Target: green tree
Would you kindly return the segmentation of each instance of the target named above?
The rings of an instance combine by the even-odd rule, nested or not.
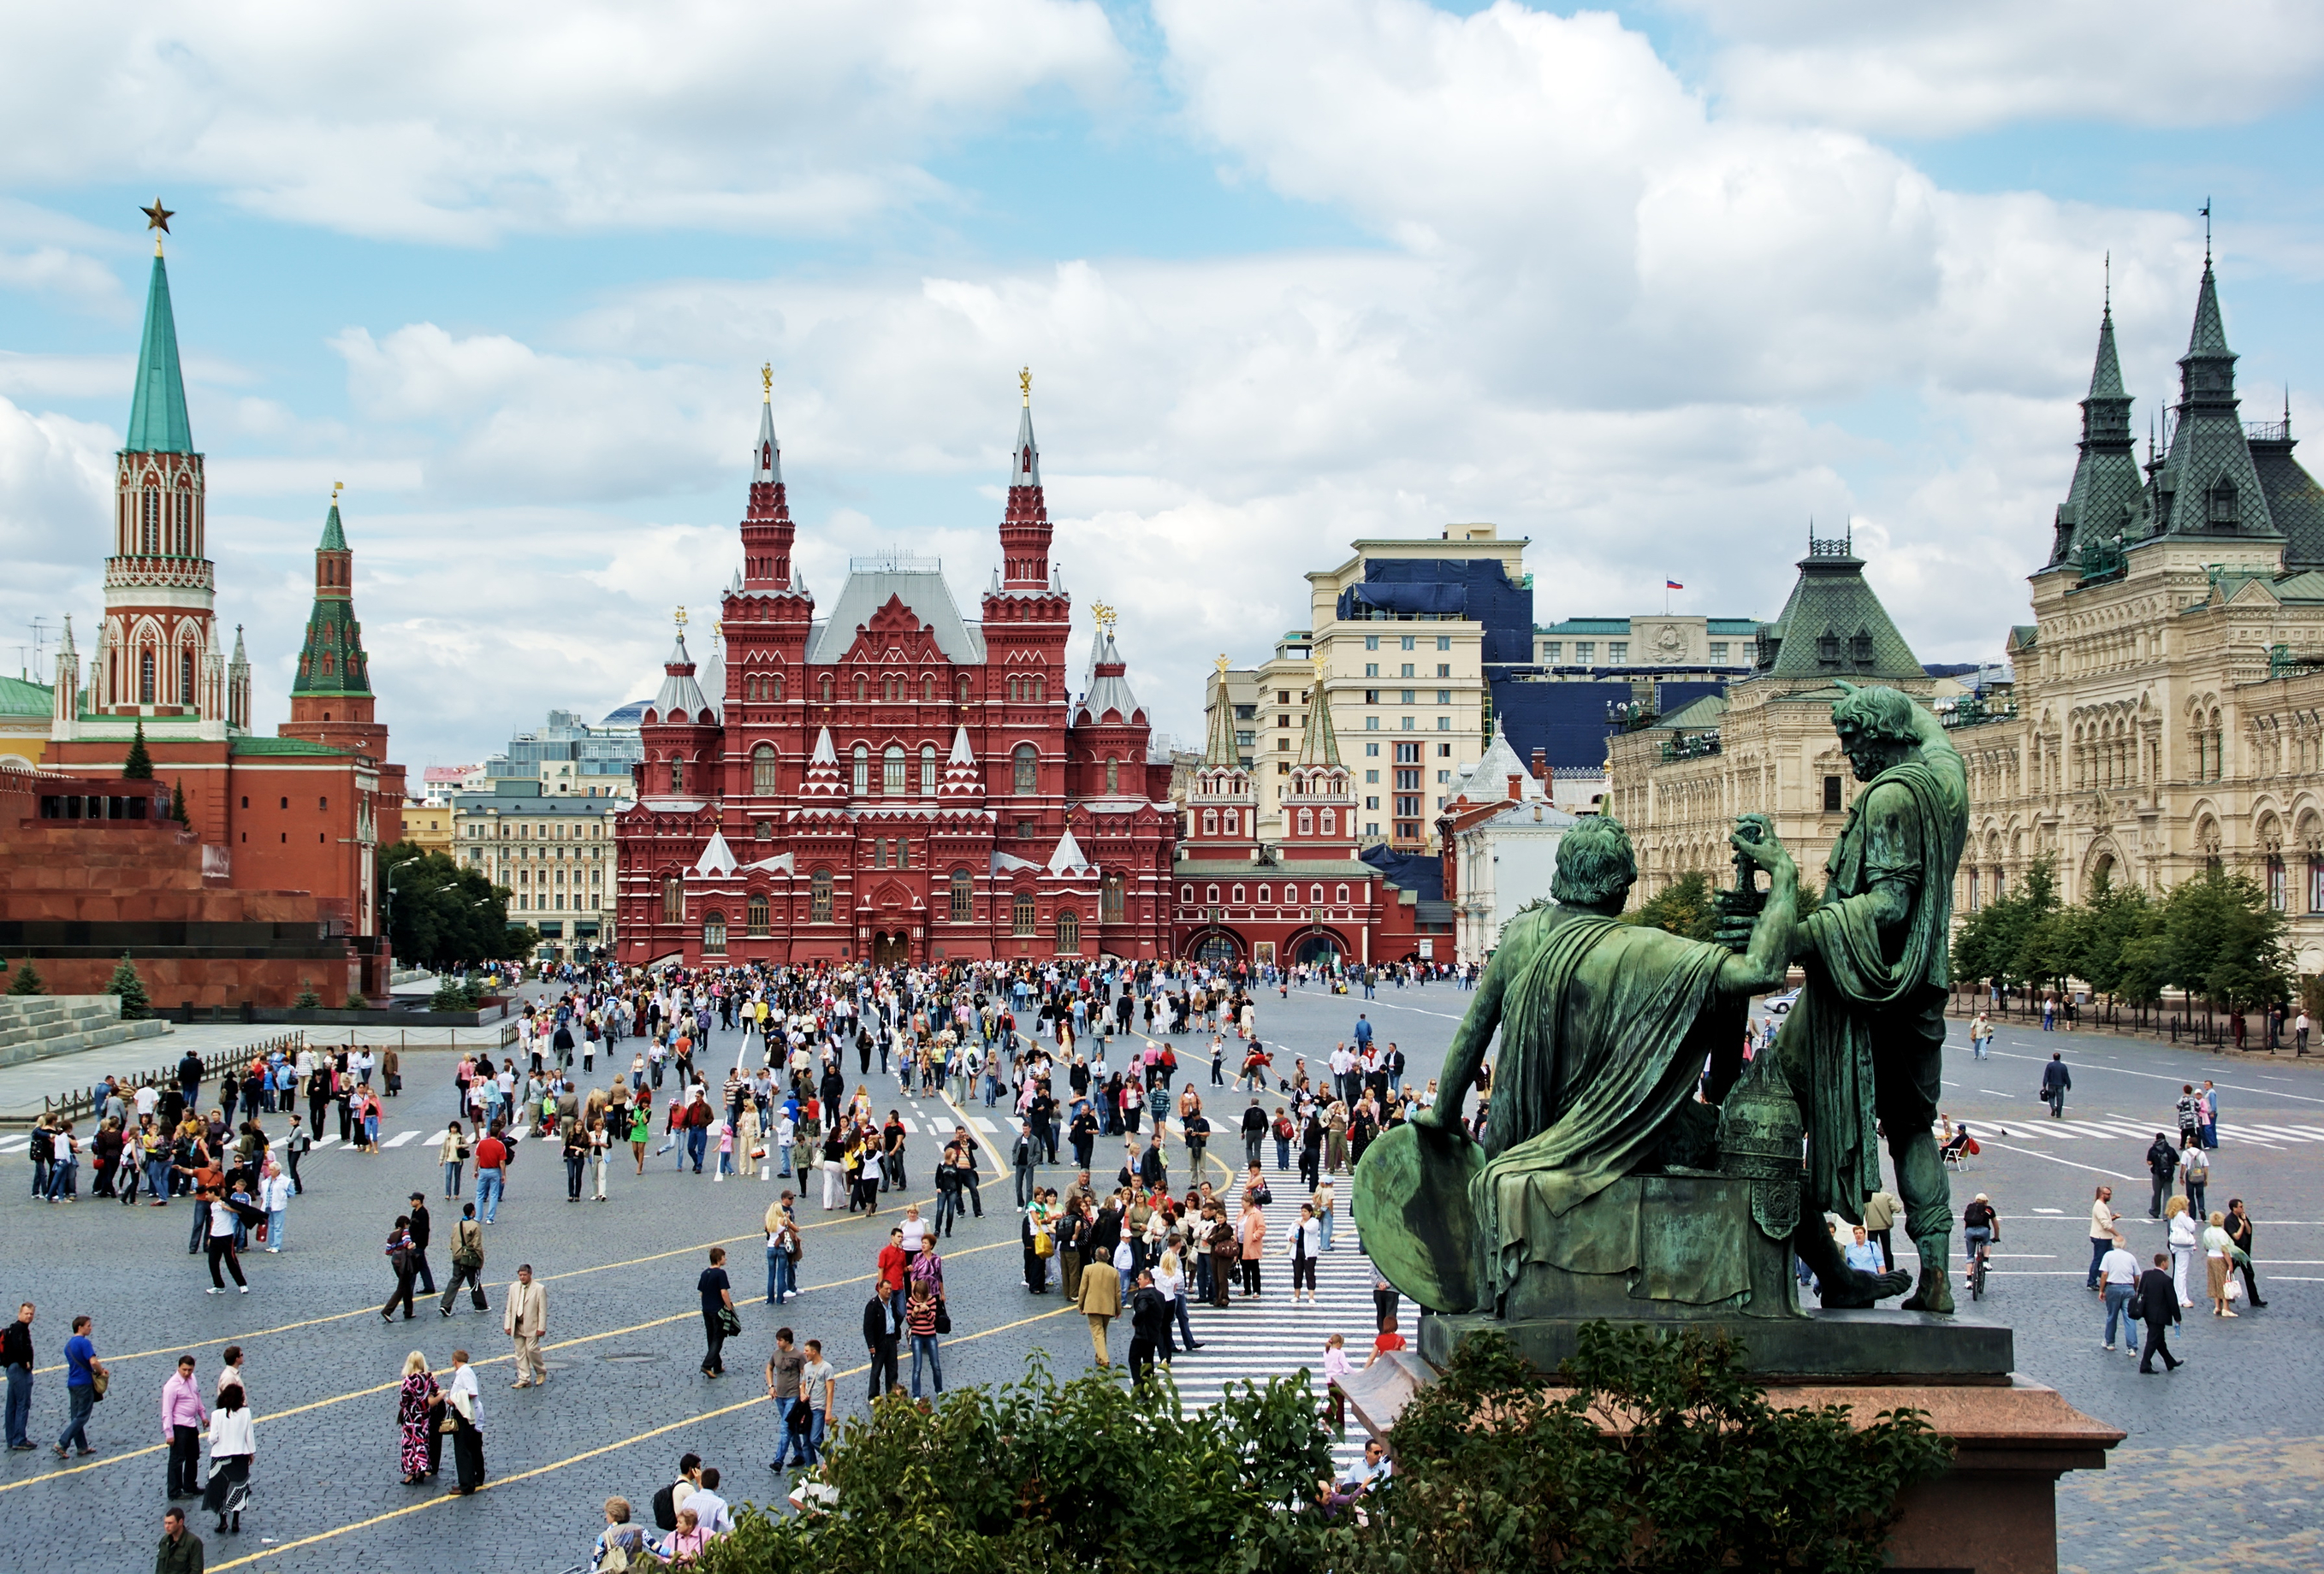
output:
[[[124,761],[122,775],[125,779],[152,780],[155,775],[148,750],[141,720],[136,725],[132,742]]]
[[[320,1008],[322,1001],[309,980],[302,979],[300,991],[293,1002],[293,1008],[309,1009]]]
[[[170,817],[182,826],[189,826],[189,822],[185,799],[182,778],[179,778],[174,787]]]
[[[2143,969],[2135,970],[2133,949],[2137,943],[2159,934],[2161,922],[2156,905],[2139,886],[2116,884],[2103,869],[2093,876],[2089,890],[2081,905],[2088,916],[2079,973],[2094,990],[2116,999],[2146,1005],[2158,997],[2161,983],[2148,980]]]
[[[2164,905],[2163,925],[2172,983],[2208,997],[2230,1011],[2240,1012],[2287,999],[2293,981],[2284,916],[2273,908],[2257,880],[2211,868],[2173,888]]]
[[[125,951],[103,991],[118,996],[121,1000],[121,1017],[125,1020],[144,1019],[152,1016],[149,996],[133,963],[130,953]]]
[[[1713,888],[1710,878],[1702,872],[1691,870],[1682,874],[1639,908],[1633,921],[1683,937],[1707,941],[1712,939],[1718,916],[1712,902]]]
[[[2045,853],[2030,863],[2024,878],[2015,890],[1992,899],[1969,916],[1954,939],[1951,959],[1953,978],[1961,982],[1981,981],[2006,986],[2034,982],[2026,964],[2041,958],[2027,948],[2036,926],[2058,908],[2053,861]]]
[[[1577,1355],[1560,1370],[1568,1388],[1545,1389],[1506,1341],[1493,1334],[1464,1339],[1439,1382],[1419,1392],[1394,1427],[1397,1475],[1376,1502],[1352,1557],[1332,1559],[1333,1569],[1508,1574],[1537,1569],[1638,1570],[1685,1574],[1714,1569],[1880,1569],[1901,1491],[1947,1467],[1951,1450],[1916,1411],[1887,1411],[1859,1430],[1847,1407],[1776,1408],[1744,1373],[1739,1345],[1692,1332],[1669,1336],[1599,1322],[1580,1330]]]
[[[382,889],[389,892],[386,925],[394,955],[407,962],[440,971],[491,961],[528,955],[539,943],[538,932],[507,921],[508,890],[492,885],[479,871],[462,866],[443,852],[427,851],[406,841],[386,849],[381,855]]]
[[[47,994],[47,986],[28,958],[12,977],[7,991],[10,996],[39,996]]]

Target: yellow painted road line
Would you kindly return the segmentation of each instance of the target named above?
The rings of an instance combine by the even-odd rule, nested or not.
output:
[[[92,1462],[48,1472],[13,1482],[0,1483],[0,1494],[43,1482],[78,1475],[168,1450],[169,1444],[158,1444],[110,1455]],[[353,1391],[255,1417],[254,1426],[398,1389],[400,1379]],[[544,1353],[680,1322],[698,1320],[701,1313],[696,1310],[543,1346]],[[877,1276],[877,1271],[807,1287],[811,1291],[825,1291],[867,1282]],[[1015,1240],[1002,1240],[944,1255],[945,1259],[1020,1245]],[[479,1367],[514,1360],[512,1352],[471,1362]]]
[[[716,1409],[700,1413],[558,1460],[486,1482],[478,1490],[479,1495],[546,1475],[712,1420],[771,1402],[762,1395]],[[361,1521],[287,1542],[238,1559],[208,1566],[214,1574],[248,1566],[392,1520],[445,1506],[456,1495],[447,1492]],[[1062,1307],[948,1341],[954,1344],[970,1342],[1067,1313],[1072,1307]],[[861,1375],[870,1370],[868,1362],[836,1374],[841,1379]]]
[[[764,1241],[764,1231],[755,1230],[751,1233],[641,1256],[539,1277],[544,1283],[577,1277],[706,1251],[711,1247]],[[353,1311],[322,1316],[244,1333],[212,1337],[192,1341],[192,1345],[243,1343],[260,1338],[322,1325],[379,1312],[377,1307],[368,1305]],[[108,1367],[132,1361],[161,1356],[178,1357],[192,1346],[182,1342],[174,1346],[103,1358]],[[799,1226],[801,1232],[860,1221],[852,1216]],[[51,1374],[66,1368],[62,1364],[35,1369],[37,1374]],[[484,1286],[487,1290],[503,1288],[511,1282],[494,1281]]]

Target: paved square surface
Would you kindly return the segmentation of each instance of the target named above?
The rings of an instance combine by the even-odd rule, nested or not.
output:
[[[774,1423],[759,1374],[779,1324],[826,1341],[849,1408],[865,1401],[859,1327],[875,1253],[901,1209],[891,1195],[875,1219],[821,1210],[819,1190],[803,1199],[805,1297],[779,1310],[764,1302],[761,1217],[777,1184],[676,1171],[669,1155],[615,1167],[607,1203],[568,1202],[557,1155],[522,1144],[486,1255],[493,1311],[382,1324],[386,1230],[410,1191],[426,1192],[437,1220],[431,1266],[442,1282],[450,1219],[432,1140],[453,1113],[450,1052],[413,1051],[377,1156],[326,1148],[307,1160],[283,1253],[245,1257],[252,1294],[208,1295],[204,1260],[185,1251],[190,1209],[32,1201],[21,1134],[0,1137],[0,1224],[8,1244],[0,1300],[37,1302],[34,1452],[0,1456],[0,1502],[49,1549],[48,1569],[141,1571],[150,1566],[164,1500],[158,1392],[180,1352],[195,1353],[207,1391],[226,1343],[241,1343],[259,1425],[254,1501],[240,1537],[208,1537],[210,1569],[447,1568],[449,1549],[491,1547],[493,1567],[558,1571],[582,1559],[607,1495],[643,1504],[687,1450],[722,1468],[730,1498],[771,1498]],[[2059,1494],[2061,1564],[2089,1570],[2324,1565],[2312,1487],[2324,1458],[2324,1379],[2306,1351],[2324,1296],[2324,1072],[2316,1061],[2215,1055],[2102,1036],[2002,1027],[1990,1062],[1972,1062],[1956,1023],[1944,1097],[1987,1144],[1956,1192],[1988,1191],[2003,1211],[2004,1238],[1985,1312],[2015,1326],[2019,1369],[2130,1434],[2105,1472],[2067,1477]],[[2089,1186],[2112,1178],[2137,1252],[2158,1250],[2162,1226],[2146,1221],[2143,1154],[2184,1080],[2217,1081],[2225,1114],[2211,1194],[2245,1196],[2256,1216],[2264,1310],[2225,1323],[2190,1312],[2178,1375],[2141,1378],[2133,1360],[2100,1350],[2100,1318],[2082,1284]],[[1037,1350],[1062,1375],[1092,1364],[1087,1328],[1056,1293],[1030,1294],[1005,1164],[1007,1123],[976,1100],[964,1112],[995,1150],[983,1155],[984,1218],[964,1220],[945,1247],[954,1330],[942,1350],[948,1385],[1018,1376]],[[1192,1312],[1202,1350],[1180,1357],[1176,1376],[1190,1402],[1212,1399],[1228,1379],[1317,1367],[1329,1331],[1360,1348],[1372,1327],[1369,1275],[1343,1224],[1314,1308],[1288,1306],[1287,1263],[1269,1262],[1269,1293],[1257,1304]],[[442,1370],[456,1343],[472,1351],[483,1377],[487,1492],[468,1500],[400,1485],[392,1385],[411,1348]],[[1260,1027],[1286,1069],[1294,1051],[1317,1063],[1364,1010],[1426,1083],[1470,996],[1439,985],[1383,991],[1372,1001],[1302,990],[1261,999]],[[62,1344],[75,1313],[88,1312],[116,1382],[89,1426],[98,1454],[65,1463],[46,1450],[63,1424]],[[500,1289],[523,1261],[549,1284],[548,1385],[512,1393]],[[727,1378],[701,1378],[702,1328],[693,1288],[710,1245],[724,1243],[743,1306],[744,1336],[729,1344]],[[875,1063],[865,1082],[880,1111],[897,1107],[912,1124],[908,1195],[927,1198],[933,1131],[959,1118],[942,1100],[905,1099]],[[2065,1050],[2076,1083],[2063,1123],[2050,1122],[2033,1092],[2051,1049]],[[1207,1060],[1193,1036],[1175,1041],[1187,1077],[1207,1085]],[[1120,1163],[1119,1140],[1099,1144],[1100,1183]]]

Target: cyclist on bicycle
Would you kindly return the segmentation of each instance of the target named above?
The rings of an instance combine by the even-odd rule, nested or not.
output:
[[[1979,1192],[1965,1209],[1962,1216],[1964,1247],[1969,1261],[1968,1275],[1973,1278],[1979,1263],[1988,1255],[1990,1246],[1998,1239],[1997,1214],[1986,1193]]]

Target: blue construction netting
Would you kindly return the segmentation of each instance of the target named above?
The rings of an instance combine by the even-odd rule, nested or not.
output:
[[[1364,848],[1360,854],[1361,861],[1374,867],[1388,882],[1426,901],[1443,901],[1443,865],[1438,855],[1397,852],[1382,842]]]
[[[1533,592],[1529,584],[1510,580],[1499,560],[1368,559],[1365,581],[1341,593],[1336,615],[1342,620],[1363,618],[1367,610],[1393,618],[1423,614],[1471,619],[1483,625],[1481,660],[1488,665],[1524,664],[1532,661]]]
[[[1609,730],[1609,705],[1630,703],[1635,694],[1630,681],[1529,682],[1506,677],[1490,682],[1495,713],[1514,752],[1529,765],[1534,749],[1543,749],[1550,768],[1602,769]],[[1659,714],[1669,714],[1707,695],[1723,695],[1725,684],[1716,680],[1657,682],[1655,691]]]

